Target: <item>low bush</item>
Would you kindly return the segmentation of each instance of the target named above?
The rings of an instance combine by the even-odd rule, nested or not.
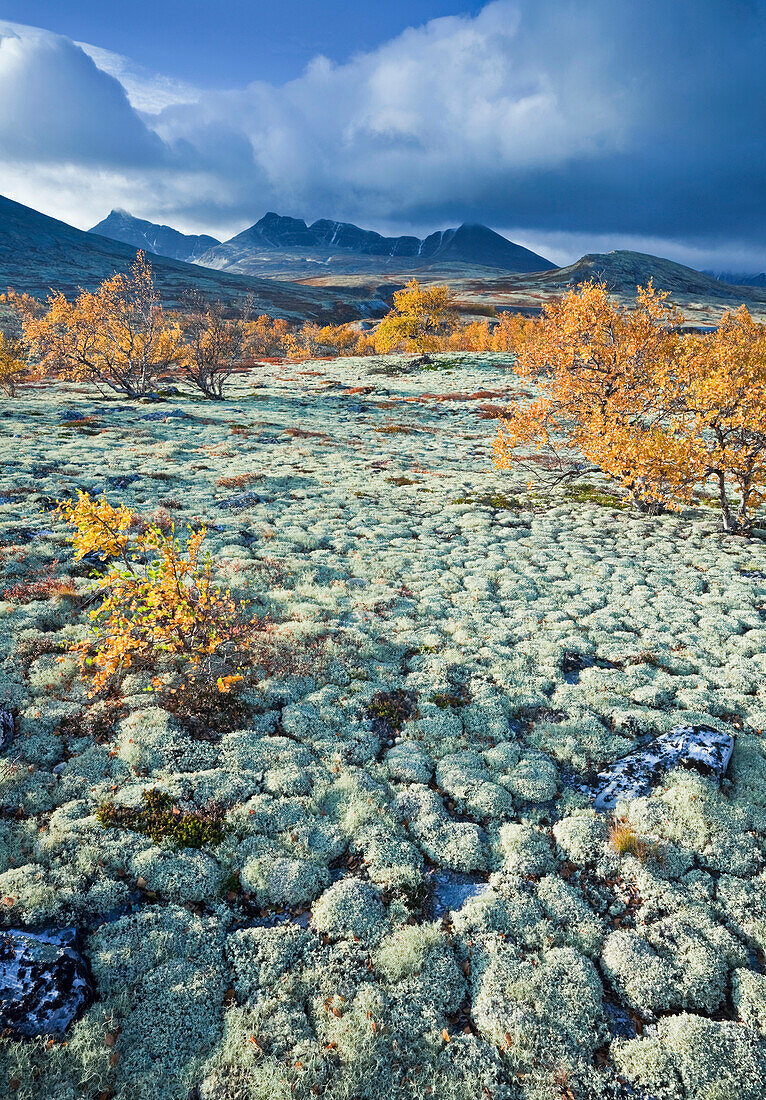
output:
[[[143,792],[144,807],[119,806],[111,802],[103,802],[96,811],[97,820],[106,828],[125,828],[148,836],[157,844],[168,839],[181,848],[198,848],[219,843],[223,837],[225,829],[223,808],[216,805],[189,811],[182,811],[171,796],[153,787]]]
[[[243,681],[249,657],[264,623],[247,615],[246,605],[234,599],[229,590],[216,584],[211,560],[202,552],[206,529],[190,530],[185,549],[176,537],[171,523],[169,534],[152,522],[136,536],[133,515],[124,504],[114,508],[105,497],[95,500],[80,490],[75,501],[64,501],[59,508],[73,530],[72,539],[77,559],[92,553],[111,564],[101,582],[105,594],[99,606],[91,612],[93,634],[87,641],[75,643],[72,650],[79,655],[82,673],[93,673],[92,694],[99,692],[130,669],[147,669],[157,673],[181,674],[180,690],[186,690],[192,682],[215,682],[219,693],[226,694]]]

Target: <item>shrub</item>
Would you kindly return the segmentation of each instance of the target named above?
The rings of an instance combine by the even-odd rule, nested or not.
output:
[[[179,357],[180,329],[165,318],[152,278],[151,265],[140,250],[129,274],[120,273],[103,282],[94,293],[83,289],[73,303],[60,292],[49,296],[46,309],[26,296],[9,292],[8,299],[21,315],[23,336],[33,358],[45,369],[54,371],[73,381],[84,381],[127,397],[138,397],[152,391],[157,380]]]
[[[367,716],[382,722],[394,730],[399,731],[408,719],[418,717],[417,699],[412,692],[397,689],[389,692],[376,692],[367,708]]]
[[[457,317],[452,304],[449,289],[445,286],[434,286],[422,288],[416,279],[412,279],[405,289],[394,293],[394,307],[380,323],[374,335],[375,350],[384,353],[401,346],[423,353],[440,349],[440,339],[455,324]]]
[[[9,339],[0,331],[0,390],[9,397],[15,397],[18,387],[25,379],[28,369],[26,349],[21,341]]]
[[[604,285],[590,282],[570,291],[563,300],[544,305],[542,317],[521,345],[517,373],[536,382],[542,395],[524,406],[516,405],[502,419],[493,447],[496,468],[506,469],[532,462],[535,473],[556,483],[589,472],[601,472],[629,489],[636,503],[650,510],[692,502],[697,485],[712,479],[717,487],[724,531],[749,534],[754,509],[766,500],[766,325],[754,321],[745,307],[725,315],[715,332],[702,336],[679,333],[684,317],[667,302],[668,294],[656,291],[650,283],[638,289],[635,305],[629,310],[614,306]],[[592,500],[619,508],[619,501],[593,496]],[[531,446],[539,453],[520,457]]]
[[[669,376],[676,361],[680,338],[675,331],[684,319],[651,284],[639,289],[633,310],[617,308],[610,300],[605,284],[587,283],[570,291],[562,300],[544,305],[542,317],[520,351],[517,373],[538,383],[542,395],[525,406],[517,405],[502,419],[493,447],[496,468],[507,469],[519,464],[519,451],[531,445],[546,456],[553,481],[580,475],[588,470],[582,459],[629,488],[637,499],[652,504],[673,497],[688,498],[693,480],[693,463],[686,447],[674,437],[664,399],[662,380]]]
[[[224,318],[222,305],[218,303],[207,303],[199,295],[193,294],[185,300],[186,309],[180,315],[180,327],[183,339],[178,361],[179,373],[208,399],[223,400],[225,384],[236,369],[242,346],[242,331],[239,323]]]
[[[225,834],[224,813],[221,807],[213,805],[205,808],[189,811],[181,811],[171,796],[153,787],[143,792],[144,807],[119,806],[111,802],[103,802],[96,811],[97,820],[106,828],[125,828],[148,836],[157,844],[168,839],[181,848],[198,848],[219,843]]]
[[[628,822],[620,820],[613,823],[609,833],[609,842],[612,848],[620,855],[631,855],[643,862],[656,852],[656,845],[652,845],[638,834]]]
[[[184,551],[171,526],[169,535],[152,523],[138,536],[132,535],[133,515],[124,504],[115,508],[103,497],[96,500],[80,490],[76,501],[62,502],[60,510],[74,530],[72,540],[78,559],[91,552],[112,563],[102,582],[106,592],[100,606],[91,612],[95,634],[89,641],[76,644],[72,649],[80,655],[82,671],[94,670],[93,694],[101,690],[113,679],[133,667],[158,670],[161,662],[184,677],[183,688],[200,680],[215,680],[219,693],[226,694],[244,679],[245,663],[263,623],[245,615],[246,605],[233,599],[229,590],[216,586],[211,560],[202,553],[206,529],[190,530]]]

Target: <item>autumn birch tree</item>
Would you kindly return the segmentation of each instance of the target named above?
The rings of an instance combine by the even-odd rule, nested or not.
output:
[[[222,303],[204,301],[199,295],[192,294],[184,302],[185,308],[179,319],[183,343],[178,352],[178,368],[181,375],[201,392],[208,399],[223,400],[226,383],[234,372],[241,357],[243,336],[240,322],[225,319]]]
[[[755,322],[743,305],[737,312],[725,314],[715,332],[700,336],[688,336],[684,342],[675,378],[678,435],[693,439],[697,452],[700,479],[712,479],[716,487],[724,531],[747,534],[751,529],[754,509],[766,500],[766,325]]]
[[[383,318],[374,334],[373,340],[376,351],[385,353],[402,347],[422,353],[438,350],[446,342],[444,338],[456,324],[457,316],[448,286],[440,285],[421,287],[417,280],[412,279],[404,289],[395,293],[393,309]]]
[[[6,299],[20,312],[24,340],[30,351],[31,358],[43,368],[70,380],[91,382],[103,391],[111,391],[127,397],[140,397],[152,391],[157,381],[178,358],[180,341],[179,325],[167,321],[153,282],[151,265],[140,251],[128,274],[119,273],[102,283],[95,292],[83,290],[72,303],[61,293],[51,294],[43,311],[33,307],[28,297],[10,292]]]
[[[667,380],[672,377],[678,354],[682,316],[652,284],[638,290],[635,307],[628,309],[613,304],[604,285],[590,282],[569,291],[563,299],[544,305],[542,317],[519,346],[516,372],[536,385],[540,395],[529,403],[511,408],[501,421],[493,447],[496,468],[506,469],[524,464],[524,452],[531,448],[543,456],[545,472],[554,483],[588,472],[600,472],[627,486],[636,501],[649,506],[689,496],[697,472],[696,453],[688,435],[677,435],[669,407]]]

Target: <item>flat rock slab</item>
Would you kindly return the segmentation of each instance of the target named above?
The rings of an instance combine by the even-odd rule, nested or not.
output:
[[[0,931],[0,1030],[8,1029],[15,1037],[60,1036],[93,1000],[93,988],[88,966],[77,945],[78,936],[75,928],[37,933],[19,930]]]
[[[677,767],[693,768],[704,774],[721,778],[725,772],[731,757],[734,745],[734,735],[703,726],[679,726],[667,733],[659,735],[641,749],[635,751],[615,762],[600,772],[594,785],[597,792],[594,799],[594,807],[598,810],[613,810],[619,800],[637,798],[648,793],[666,773]]]
[[[431,919],[444,917],[451,911],[458,911],[469,899],[486,891],[489,887],[485,877],[444,870],[436,870],[429,875],[430,896],[425,909]]]

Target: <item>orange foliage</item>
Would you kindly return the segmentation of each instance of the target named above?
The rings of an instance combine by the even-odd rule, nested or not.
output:
[[[15,396],[19,385],[24,381],[28,373],[28,368],[26,351],[21,341],[9,339],[0,331],[0,391],[11,397]]]
[[[180,329],[166,320],[152,279],[151,266],[141,251],[128,274],[118,274],[103,282],[95,292],[82,290],[74,302],[69,302],[61,292],[51,295],[44,310],[28,296],[9,292],[7,299],[21,314],[24,339],[32,356],[44,369],[52,370],[73,381],[88,381],[126,396],[135,397],[151,391],[157,379],[179,357]]]
[[[187,685],[200,678],[206,682],[214,678],[219,692],[227,695],[244,677],[246,663],[261,622],[244,614],[245,606],[214,582],[211,560],[202,553],[206,529],[190,530],[184,551],[172,528],[166,533],[156,524],[146,525],[141,533],[132,537],[133,515],[123,504],[115,508],[104,498],[94,500],[80,490],[76,500],[61,503],[60,510],[74,530],[72,536],[76,559],[93,552],[112,563],[103,581],[106,593],[100,606],[91,612],[95,635],[88,641],[76,644],[72,650],[79,655],[82,672],[93,672],[92,693],[97,693],[132,667],[181,673]]]
[[[583,456],[600,471],[629,487],[636,499],[649,503],[689,497],[695,474],[694,462],[684,441],[676,438],[670,418],[665,381],[671,378],[681,340],[677,330],[684,318],[651,284],[638,290],[635,309],[622,309],[612,303],[604,285],[590,282],[570,291],[563,299],[543,306],[543,316],[528,332],[520,349],[517,374],[536,383],[540,396],[524,406],[516,406],[502,419],[494,445],[495,465],[502,470],[517,465],[519,449],[534,447],[549,459],[548,466],[564,477],[576,472]]]
[[[180,328],[183,336],[183,344],[179,349],[178,368],[182,376],[196,387],[205,397],[218,400],[223,399],[225,384],[237,366],[242,344],[242,328],[238,322],[224,319],[221,303],[207,303],[195,294],[188,299],[188,307],[179,317]]]
[[[402,347],[422,353],[438,350],[441,341],[456,324],[457,318],[449,288],[441,285],[422,287],[414,277],[404,289],[395,293],[393,308],[380,323],[373,337],[375,351],[387,353]]]
[[[535,448],[556,480],[583,472],[583,457],[596,469],[626,486],[638,503],[671,507],[691,500],[694,488],[711,477],[717,485],[724,530],[748,533],[754,508],[766,501],[766,325],[755,323],[745,308],[724,316],[717,331],[703,336],[680,333],[683,317],[651,284],[638,288],[635,306],[626,310],[612,303],[603,284],[587,283],[569,292],[562,300],[543,306],[543,317],[534,325],[520,350],[517,373],[535,382],[540,396],[511,410],[503,417],[493,447],[496,468],[505,469],[524,464],[523,449]],[[732,489],[739,496],[735,514],[731,497]]]
[[[717,330],[709,335],[686,337],[677,371],[675,401],[683,411],[676,419],[679,432],[688,440],[696,455],[701,479],[713,479],[717,488],[725,530],[746,531],[751,523],[752,511],[766,500],[766,325],[755,322],[743,305],[737,312],[725,314]],[[739,500],[734,516],[729,485],[734,482]]]

